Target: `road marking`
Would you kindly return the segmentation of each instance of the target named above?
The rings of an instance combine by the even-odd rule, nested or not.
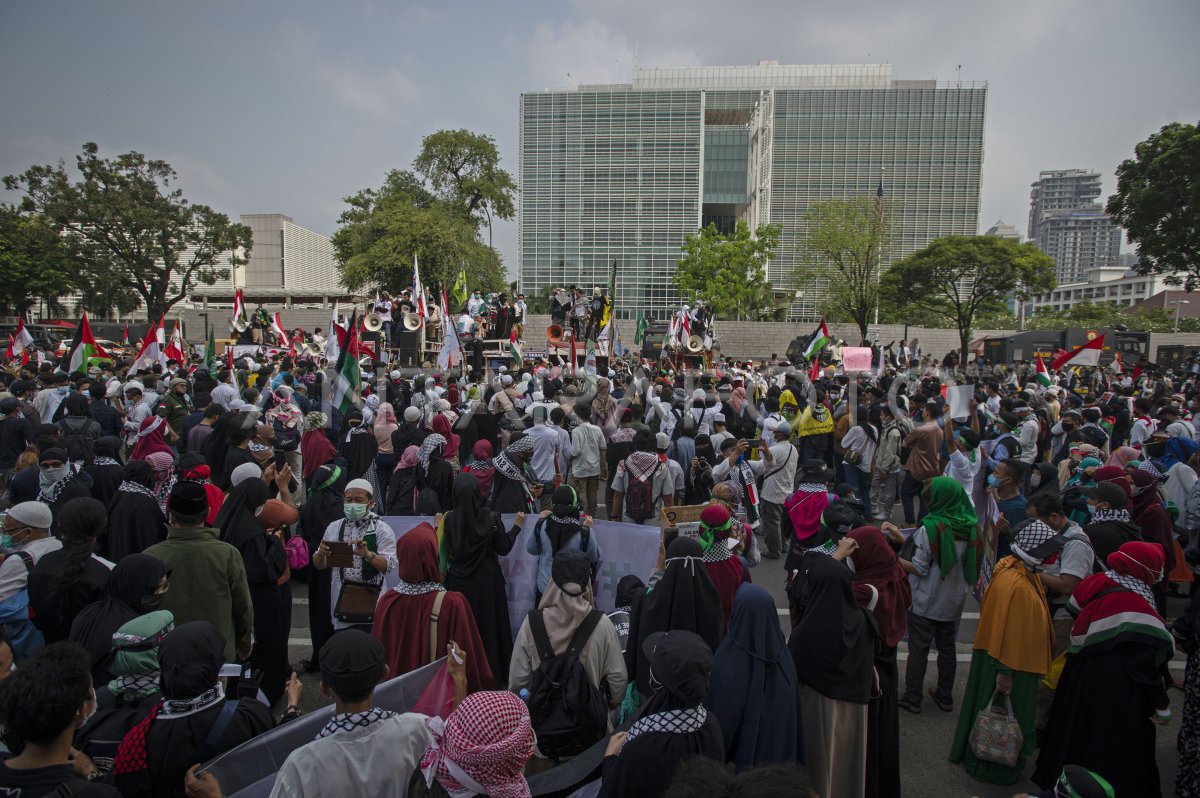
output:
[[[978,620],[980,616],[978,612],[963,612],[960,617],[964,620]],[[777,609],[777,614],[781,617],[788,617],[790,612],[788,609]]]

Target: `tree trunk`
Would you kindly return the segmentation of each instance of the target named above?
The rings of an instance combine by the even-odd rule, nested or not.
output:
[[[860,331],[860,342],[867,342],[868,338],[868,323],[865,317],[856,320],[858,326]]]
[[[968,359],[969,340],[971,331],[969,326],[959,326],[960,346],[960,367],[965,369]]]

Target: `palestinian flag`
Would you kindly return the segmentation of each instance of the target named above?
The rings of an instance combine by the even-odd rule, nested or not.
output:
[[[126,347],[130,345],[129,330],[128,323],[123,328],[121,344]]]
[[[1040,354],[1036,354],[1036,377],[1038,384],[1044,388],[1049,387],[1053,382]]]
[[[108,354],[96,341],[93,335],[85,311],[76,329],[71,349],[64,357],[61,366],[68,375],[86,371],[89,366],[96,362],[103,360],[111,361],[112,359]]]
[[[1099,363],[1100,356],[1103,349],[1104,335],[1100,335],[1094,339],[1078,347],[1055,358],[1049,368],[1054,371],[1058,371],[1067,365],[1096,367]]]
[[[510,333],[509,349],[511,357],[519,364],[523,362],[523,350],[517,338],[515,325]]]
[[[803,353],[803,357],[807,360],[813,360],[820,352],[824,348],[831,343],[831,339],[825,322],[823,319],[818,329],[814,331]]]
[[[342,415],[346,414],[357,402],[361,387],[361,376],[358,360],[355,354],[357,334],[357,320],[353,310],[346,329],[346,341],[339,353],[335,368],[332,405]]]

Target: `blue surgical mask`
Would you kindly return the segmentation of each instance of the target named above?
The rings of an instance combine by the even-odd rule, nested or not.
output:
[[[348,521],[360,521],[367,515],[367,504],[347,503],[344,506],[344,514]]]
[[[1094,515],[1098,508],[1090,503],[1086,505],[1088,515],[1090,516]]]
[[[994,474],[992,474],[987,476],[987,482],[990,487],[999,487],[1003,484],[1004,480]]]
[[[0,550],[5,551],[13,551],[18,548],[10,534],[4,533],[0,535]]]

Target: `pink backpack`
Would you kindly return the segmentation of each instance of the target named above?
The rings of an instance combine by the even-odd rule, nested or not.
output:
[[[289,567],[293,570],[303,568],[309,564],[310,558],[308,546],[304,538],[300,535],[294,535],[287,540],[284,546]]]

